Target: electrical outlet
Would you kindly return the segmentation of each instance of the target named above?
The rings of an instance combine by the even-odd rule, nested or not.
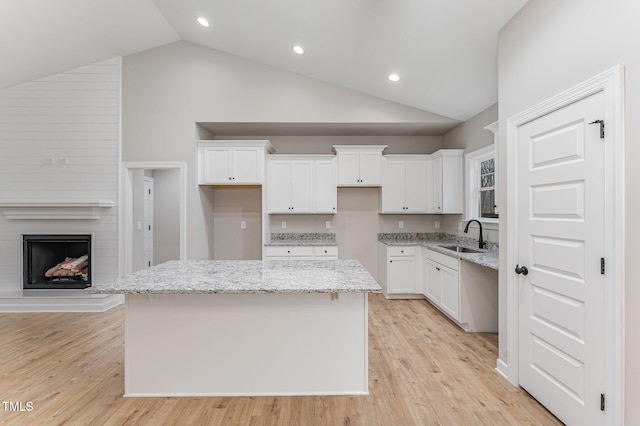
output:
[[[331,227],[331,223],[330,221],[326,221],[325,223],[325,227],[326,229],[330,229]]]
[[[458,227],[459,231],[462,231],[463,229],[463,223],[461,222],[459,222]]]
[[[241,229],[246,229],[246,221],[242,220],[244,221],[241,221],[240,226],[241,224]]]
[[[434,221],[434,227],[435,229],[439,229],[440,227],[440,222],[438,221]]]
[[[142,229],[142,221],[137,221],[136,225],[136,229],[139,231],[143,230]]]
[[[282,229],[286,229],[287,223],[286,225],[286,221],[282,221],[281,223],[281,227]]]
[[[399,228],[402,229],[404,228],[405,222],[402,220],[401,219],[398,223]]]

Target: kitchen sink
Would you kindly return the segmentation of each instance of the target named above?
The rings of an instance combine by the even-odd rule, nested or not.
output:
[[[467,247],[456,245],[440,245],[441,248],[458,252],[467,253],[483,253],[483,251]]]

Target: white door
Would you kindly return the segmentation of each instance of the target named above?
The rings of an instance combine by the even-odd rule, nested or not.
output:
[[[359,171],[360,183],[363,185],[371,185],[378,186],[381,184],[382,164],[382,157],[380,152],[361,152],[359,155]]]
[[[269,213],[291,213],[291,161],[281,160],[274,160],[269,162],[268,198],[269,202]]]
[[[416,275],[415,256],[395,256],[389,258],[388,294],[408,294],[416,292]]]
[[[428,212],[427,201],[427,160],[412,160],[405,163],[405,206],[407,207],[406,211],[414,213],[424,213]]]
[[[231,148],[206,147],[204,153],[204,165],[205,173],[204,180],[208,183],[219,183],[231,181],[232,173],[230,168],[231,164]]]
[[[432,177],[433,177],[431,186],[432,190],[433,198],[433,212],[438,213],[443,213],[442,203],[443,199],[442,186],[442,158],[436,158],[432,163]]]
[[[314,204],[314,211],[317,213],[337,213],[337,178],[336,159],[327,161],[315,161]]]
[[[601,273],[601,259],[604,255],[604,145],[608,142],[600,137],[600,125],[590,123],[604,118],[604,95],[600,92],[518,127],[518,250],[519,266],[528,268],[527,276],[520,268],[519,283],[519,383],[564,423],[575,425],[603,424],[604,416],[601,406],[601,395],[604,391],[604,277]]]
[[[441,292],[441,307],[453,318],[458,321],[460,321],[460,294],[459,275],[457,271],[444,266],[439,266],[440,270]]]
[[[259,153],[261,149],[255,148],[235,148],[233,151],[233,155],[232,159],[233,169],[232,180],[236,183],[260,183],[260,171],[263,170],[260,160],[262,159]]]
[[[153,265],[153,234],[154,230],[153,225],[153,178],[149,177],[144,177],[144,186],[143,209],[144,222],[143,235],[144,246],[143,250],[144,258],[144,269]]]
[[[313,165],[312,161],[300,161],[296,160],[291,162],[291,197],[292,213],[311,213],[313,210],[313,196],[312,192],[313,178]]]
[[[382,205],[382,211],[385,213],[406,213],[405,192],[405,161],[396,160],[383,159],[384,175],[384,184],[381,191]]]
[[[442,293],[442,281],[441,266],[425,257],[423,260],[424,262],[425,274],[426,288],[426,292],[425,296],[427,297],[435,303],[439,305],[441,303]]]
[[[356,152],[338,152],[338,185],[351,185],[358,184],[360,172],[359,167],[359,154]]]

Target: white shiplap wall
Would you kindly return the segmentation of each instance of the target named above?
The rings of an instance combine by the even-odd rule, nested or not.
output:
[[[53,200],[111,200],[116,204],[97,220],[7,220],[0,214],[0,292],[22,289],[21,252],[21,235],[35,233],[90,233],[94,235],[94,260],[93,281],[99,282],[115,278],[118,274],[118,181],[120,155],[119,148],[121,59],[112,59],[0,91],[0,199]]]

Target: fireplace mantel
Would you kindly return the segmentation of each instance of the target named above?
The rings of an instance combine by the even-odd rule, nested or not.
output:
[[[15,220],[95,220],[101,218],[104,213],[114,206],[115,202],[108,200],[69,200],[65,201],[55,200],[40,200],[27,199],[23,200],[4,200],[0,201],[0,210],[6,219]]]

